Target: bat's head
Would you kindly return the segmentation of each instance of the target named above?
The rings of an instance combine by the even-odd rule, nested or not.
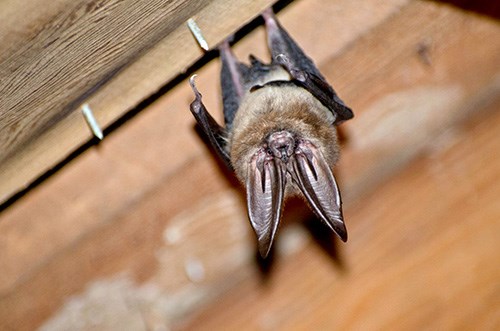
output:
[[[347,234],[342,217],[340,194],[331,169],[338,157],[338,149],[336,131],[327,115],[327,111],[318,101],[308,94],[293,94],[298,91],[292,91],[285,96],[276,94],[264,95],[261,100],[254,98],[254,103],[247,109],[245,104],[240,109],[235,119],[231,140],[231,161],[239,178],[246,187],[249,218],[258,238],[260,255],[267,256],[278,226],[285,195],[296,192],[301,193],[318,216],[345,241]]]

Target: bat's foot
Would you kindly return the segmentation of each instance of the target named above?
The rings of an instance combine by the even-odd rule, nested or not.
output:
[[[219,44],[218,48],[220,52],[226,52],[230,51],[230,42],[232,41],[232,37],[230,37],[226,39]]]
[[[272,7],[268,7],[270,8],[265,9],[261,14],[267,26],[268,23],[274,24],[272,23],[276,24],[276,21],[274,13]]]
[[[232,36],[231,36],[219,44],[218,49],[223,60],[231,62],[231,66],[238,62],[236,57],[232,51],[230,44],[233,38]]]
[[[264,10],[261,15],[263,17],[265,24],[269,40],[275,39],[278,40],[282,38],[280,34],[280,27],[272,8],[267,8],[269,9]]]

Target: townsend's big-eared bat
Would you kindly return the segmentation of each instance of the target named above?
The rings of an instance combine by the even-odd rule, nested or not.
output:
[[[347,232],[343,220],[340,193],[331,168],[338,161],[339,149],[335,125],[353,117],[353,112],[343,103],[312,62],[277,21],[271,8],[263,12],[272,62],[266,65],[251,55],[249,66],[238,61],[233,54],[227,40],[218,47],[222,64],[221,81],[225,127],[220,127],[207,111],[191,77],[190,83],[196,97],[189,108],[218,154],[235,173],[246,189],[249,218],[258,238],[259,253],[265,258],[268,254],[279,224],[284,199],[289,195],[302,194],[319,218],[329,226],[343,241],[347,241]]]

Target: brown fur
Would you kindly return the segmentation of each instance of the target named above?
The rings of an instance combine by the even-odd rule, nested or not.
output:
[[[276,131],[287,130],[295,134],[299,137],[310,141],[321,150],[331,167],[338,161],[338,146],[336,129],[332,124],[332,113],[308,92],[300,87],[288,86],[268,86],[252,92],[248,92],[242,102],[234,120],[232,131],[229,137],[229,153],[236,173],[241,182],[245,183],[248,165],[252,156],[261,146],[268,135]]]

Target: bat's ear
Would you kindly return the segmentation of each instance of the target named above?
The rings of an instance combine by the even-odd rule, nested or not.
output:
[[[315,212],[344,242],[347,241],[347,231],[343,219],[340,193],[336,182],[332,172],[320,150],[309,142],[302,142],[298,147],[293,161],[293,177],[312,208]]]
[[[259,151],[249,163],[246,184],[248,212],[250,220],[258,239],[259,251],[262,257],[266,258],[269,253],[280,220],[283,201],[284,190],[286,175],[286,168],[279,160],[273,159],[267,159],[266,151]]]

